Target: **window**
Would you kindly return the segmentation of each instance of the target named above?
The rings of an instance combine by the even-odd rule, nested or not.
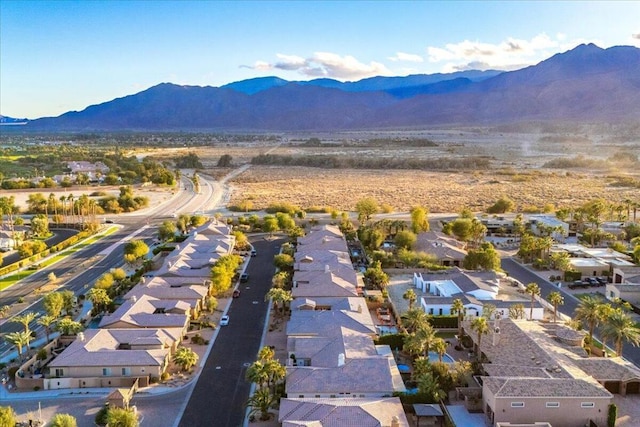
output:
[[[103,368],[102,371],[102,375],[105,376],[110,376],[111,374],[111,368]]]
[[[592,402],[582,402],[581,405],[582,408],[592,408],[596,405]]]
[[[511,402],[511,407],[514,408],[521,408],[525,406],[524,402]]]
[[[443,309],[441,308],[439,308],[439,315],[442,315],[443,313]]]
[[[558,408],[560,406],[559,403],[560,402],[546,402],[546,407],[549,408]]]
[[[55,371],[55,376],[58,377],[63,377],[64,375],[64,369],[62,368],[56,368]]]
[[[131,375],[131,368],[127,367],[123,367],[121,371],[123,376],[127,376]]]

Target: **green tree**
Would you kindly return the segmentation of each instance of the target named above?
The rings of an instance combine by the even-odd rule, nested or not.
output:
[[[79,334],[84,328],[81,323],[77,322],[70,318],[66,317],[67,318],[60,319],[57,324],[55,328],[58,331],[63,335],[67,335],[67,336]]]
[[[265,301],[271,300],[276,311],[276,313],[282,314],[284,310],[285,304],[293,300],[291,293],[291,291],[287,291],[281,288],[274,287],[269,290],[265,296]]]
[[[124,249],[124,259],[125,263],[132,265],[136,265],[137,264],[146,257],[149,252],[149,248],[143,240],[133,240],[125,244]]]
[[[24,347],[28,347],[31,340],[31,334],[24,331],[18,331],[16,332],[8,333],[4,335],[4,340],[16,346],[18,350],[19,360],[22,360],[22,353]]]
[[[278,220],[274,217],[268,215],[263,218],[262,231],[269,233],[271,237],[272,236],[274,232],[278,230],[279,228]]]
[[[56,318],[59,317],[64,307],[64,300],[62,294],[59,292],[53,292],[44,296],[43,303],[45,310],[47,314]]]
[[[112,407],[108,409],[107,416],[106,415],[107,422],[108,427],[138,427],[139,423],[138,416],[132,410]]]
[[[427,403],[437,403],[441,401],[445,398],[446,394],[434,377],[432,373],[428,372],[419,376],[417,379],[418,387],[418,392],[423,395],[427,396]]]
[[[465,257],[463,261],[463,266],[465,269],[474,270],[480,269],[488,271],[499,271],[501,268],[501,263],[500,256],[491,243],[485,242],[477,249],[470,249]]]
[[[295,228],[296,226],[295,220],[289,214],[281,212],[277,212],[279,213],[276,213],[276,219],[278,223],[278,229],[285,231],[291,230]]]
[[[96,281],[93,288],[98,289],[105,290],[110,290],[113,286],[115,282],[114,276],[109,272],[107,272],[100,276]]]
[[[50,423],[50,427],[77,427],[77,421],[75,417],[69,414],[61,413],[62,414],[57,414],[51,419]]]
[[[232,156],[228,154],[223,154],[219,159],[217,163],[217,167],[222,167],[227,168],[232,166],[232,160],[233,160]]]
[[[615,344],[615,348],[617,356],[622,356],[623,343],[626,341],[637,347],[640,343],[640,328],[627,312],[626,312],[621,309],[614,309],[604,320],[602,327],[602,336],[613,340]]]
[[[487,335],[489,331],[489,323],[485,317],[475,317],[472,321],[470,326],[472,330],[476,332],[477,336],[476,347],[476,355],[478,360],[481,360],[481,353],[482,355],[481,346],[481,340],[483,335]]]
[[[39,316],[37,313],[31,312],[26,312],[22,314],[14,316],[11,320],[12,323],[19,323],[23,325],[25,333],[30,334],[31,332],[29,325],[32,322]]]
[[[274,264],[278,269],[283,270],[289,269],[293,267],[294,263],[294,259],[291,255],[283,253],[279,254],[274,256]]]
[[[417,299],[417,295],[413,289],[409,289],[403,293],[403,299],[407,300],[409,304],[409,310],[412,310],[413,306],[413,305]]]
[[[530,295],[531,299],[530,300],[530,313],[529,320],[533,320],[533,310],[535,301],[535,297],[540,295],[540,288],[538,284],[534,282],[530,282],[532,283],[527,284],[525,289],[525,293]]]
[[[547,301],[554,306],[554,311],[553,322],[556,323],[557,315],[557,309],[559,305],[564,305],[564,299],[561,293],[557,291],[555,291],[550,293],[547,297]]]
[[[272,278],[272,284],[273,288],[285,288],[286,286],[289,282],[290,277],[290,273],[286,271],[280,271],[276,273],[275,273],[273,277]]]
[[[387,274],[382,270],[380,261],[373,261],[370,265],[366,270],[364,274],[364,278],[374,285],[380,288],[384,288],[389,282],[389,278]]]
[[[513,210],[515,206],[515,204],[512,200],[505,196],[503,196],[495,202],[496,203],[487,209],[487,213],[494,214],[500,214],[509,212]]]
[[[372,215],[378,212],[379,208],[378,202],[372,198],[368,197],[359,200],[356,204],[355,209],[358,214],[358,220],[361,224],[366,223],[371,219]]]
[[[172,241],[175,237],[178,230],[176,224],[171,221],[163,221],[163,222],[158,229],[158,236],[160,240],[165,241]]]
[[[190,371],[193,366],[197,363],[199,357],[194,351],[189,348],[184,347],[180,347],[173,356],[173,362],[180,366],[183,371]]]
[[[462,327],[463,329],[462,323],[464,318],[465,310],[464,304],[462,300],[458,298],[454,299],[451,307],[450,312],[457,315],[458,325],[458,338],[461,339],[462,337]]]
[[[419,308],[415,308],[408,311],[401,316],[401,323],[405,330],[410,334],[416,332],[420,328],[424,326],[429,324],[429,315]]]
[[[417,206],[411,209],[411,228],[414,234],[418,234],[422,232],[429,231],[428,213],[427,209],[420,206]]]
[[[38,214],[33,216],[31,220],[31,230],[34,236],[41,237],[48,237],[51,233],[49,229],[49,219],[47,215],[42,214]]]
[[[56,317],[49,315],[45,315],[39,318],[38,317],[37,323],[45,328],[45,330],[47,345],[50,341],[50,337],[51,327],[57,320],[57,317]]]
[[[432,349],[438,354],[439,362],[441,363],[443,362],[443,358],[446,353],[448,345],[446,341],[444,339],[437,337],[439,338],[435,338],[432,344]]]
[[[272,405],[274,405],[277,401],[267,388],[261,389],[255,391],[253,395],[251,396],[247,402],[247,406],[251,408],[249,415],[254,416],[260,413],[260,421],[267,421],[270,417],[269,411]]]
[[[95,314],[105,311],[112,302],[112,300],[105,289],[98,288],[94,287],[87,292],[86,296],[88,300],[92,303],[95,310],[91,310]]]
[[[417,236],[411,231],[407,230],[403,230],[398,232],[394,238],[394,242],[397,248],[402,248],[406,249],[411,250],[415,244],[417,240]]]
[[[17,417],[12,407],[10,406],[0,406],[0,427],[13,427],[17,425]]]
[[[604,302],[598,297],[588,295],[581,299],[574,313],[574,318],[584,324],[588,326],[589,336],[589,342],[593,343],[593,334],[596,328],[602,319],[602,313],[601,306]]]

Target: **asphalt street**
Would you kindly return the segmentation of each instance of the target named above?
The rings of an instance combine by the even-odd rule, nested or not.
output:
[[[239,287],[241,294],[239,298],[234,299],[227,313],[230,318],[229,326],[221,327],[212,349],[194,388],[179,424],[180,427],[206,426],[225,427],[235,427],[242,426],[251,384],[245,380],[245,374],[248,367],[255,360],[259,350],[269,304],[265,300],[265,296],[271,286],[271,280],[274,273],[273,257],[278,251],[283,239],[268,241],[261,237],[250,240],[259,254],[252,258],[246,271],[249,275],[249,280],[245,283],[240,283]]]

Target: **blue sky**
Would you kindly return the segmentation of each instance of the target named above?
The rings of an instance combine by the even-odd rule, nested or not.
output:
[[[514,69],[533,64],[585,42],[593,42],[602,47],[618,45],[640,45],[640,2],[554,1],[372,1],[99,1],[31,1],[1,0],[0,5],[0,114],[21,118],[53,116],[138,92],[162,82],[190,85],[217,86],[244,79],[274,75],[290,80],[306,80],[319,77],[353,80],[379,75],[401,75],[475,69]]]

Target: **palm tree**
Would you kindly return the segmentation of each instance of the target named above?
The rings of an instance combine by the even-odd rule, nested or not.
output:
[[[414,302],[418,299],[417,298],[415,291],[413,289],[409,289],[402,295],[403,299],[407,300],[409,304],[409,310],[411,310]]]
[[[19,323],[23,325],[24,327],[24,331],[28,334],[30,334],[30,332],[29,324],[39,315],[33,312],[27,312],[21,315],[15,316],[14,316],[11,321],[11,322],[15,323]]]
[[[421,343],[422,351],[424,356],[428,357],[430,350],[431,352],[433,342],[436,338],[436,333],[432,326],[428,323],[424,324],[415,332],[415,339]]]
[[[540,288],[538,284],[534,282],[528,283],[525,289],[525,293],[531,295],[530,313],[529,320],[533,320],[533,310],[535,301],[535,297],[540,295]]]
[[[181,347],[176,352],[173,357],[173,361],[181,367],[183,371],[189,371],[198,361],[199,357],[194,351],[189,348]]]
[[[433,341],[432,346],[433,351],[434,351],[438,354],[439,362],[442,363],[443,359],[443,357],[446,353],[448,344],[447,343],[444,339],[438,337]]]
[[[585,296],[580,302],[574,313],[575,319],[588,326],[590,343],[593,343],[593,334],[596,327],[602,319],[602,311],[600,307],[602,305],[602,301],[600,298],[592,296]]]
[[[477,333],[477,340],[476,344],[477,352],[476,354],[479,361],[482,353],[481,348],[481,343],[482,335],[488,334],[489,330],[489,325],[487,319],[484,317],[477,317],[472,320],[471,325],[471,329]]]
[[[285,304],[293,300],[291,293],[291,291],[287,291],[283,289],[279,288],[271,288],[267,293],[265,297],[265,301],[272,300],[274,308],[277,309],[276,313],[280,313],[284,312],[284,308]]]
[[[258,360],[250,365],[245,374],[247,380],[257,384],[259,389],[262,389],[264,385],[268,383],[270,376],[268,368],[265,366],[265,362]]]
[[[553,322],[556,323],[557,315],[557,307],[560,305],[564,305],[564,299],[561,293],[557,291],[555,291],[550,293],[547,297],[547,301],[552,304],[554,308],[553,317]]]
[[[455,298],[450,309],[451,314],[457,314],[458,318],[458,339],[462,339],[462,328],[463,330],[462,323],[464,317],[465,309],[464,304],[460,298]]]
[[[620,309],[616,309],[611,312],[602,325],[602,336],[608,339],[613,339],[615,344],[615,349],[617,356],[622,356],[623,341],[628,341],[634,346],[640,345],[640,329],[635,323],[629,314]]]
[[[274,396],[275,394],[276,385],[282,380],[286,377],[287,372],[286,367],[282,365],[279,361],[274,359],[271,359],[264,362],[264,366],[268,374],[268,378],[267,385],[271,391]]]
[[[421,309],[417,308],[408,311],[401,316],[401,322],[403,327],[410,333],[414,333],[418,329],[424,325],[428,324],[429,316]]]
[[[255,391],[255,393],[251,396],[247,402],[247,406],[251,408],[249,415],[254,416],[259,413],[260,415],[260,420],[265,421],[270,418],[269,410],[276,400],[269,390],[261,388]]]
[[[22,355],[23,347],[28,346],[30,342],[31,338],[31,334],[24,331],[19,331],[17,332],[8,333],[3,337],[6,341],[14,345],[18,348],[19,359],[22,360]]]
[[[483,304],[482,311],[482,316],[487,318],[487,320],[491,320],[495,313],[497,309],[497,308],[494,304],[486,303],[487,304]]]
[[[106,309],[112,301],[108,294],[106,290],[102,288],[96,288],[94,287],[87,292],[86,297],[93,305],[95,312],[94,314],[100,312],[100,309]]]
[[[49,340],[51,330],[51,326],[57,321],[57,318],[53,316],[49,315],[44,315],[37,320],[37,323],[45,328],[45,331],[47,343],[49,343],[50,339]]]

